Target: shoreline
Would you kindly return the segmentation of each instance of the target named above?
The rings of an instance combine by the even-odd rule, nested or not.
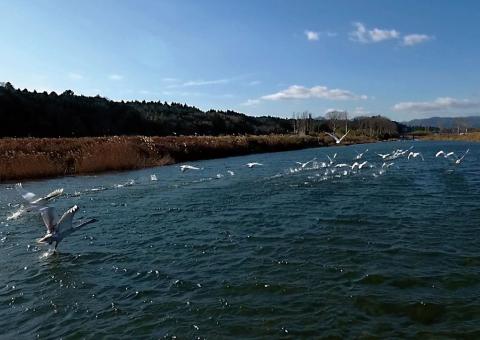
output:
[[[429,134],[419,137],[418,138],[422,140],[437,141],[457,141],[476,142],[480,142],[480,132],[468,132],[470,133],[462,134],[449,134],[451,133],[445,134]]]
[[[289,151],[317,147],[335,145],[331,138],[323,134],[318,136],[278,135],[244,136],[221,136],[217,137],[205,136],[154,137],[134,136],[92,137],[70,138],[8,138],[0,139],[0,183],[24,180],[28,180],[117,171],[123,171],[174,164],[184,162],[246,155],[259,153]],[[342,145],[376,142],[376,139],[363,136],[353,136]]]

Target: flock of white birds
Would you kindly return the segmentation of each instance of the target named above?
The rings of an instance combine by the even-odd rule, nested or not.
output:
[[[66,211],[60,218],[57,214],[55,208],[51,206],[53,200],[63,194],[63,189],[57,189],[45,196],[40,197],[24,189],[21,183],[17,183],[15,188],[23,199],[24,202],[16,212],[6,219],[14,219],[26,212],[40,213],[47,230],[46,234],[36,242],[43,244],[54,245],[55,252],[58,245],[64,238],[89,224],[96,222],[96,218],[83,220],[74,226],[73,219],[79,208],[75,205]],[[408,160],[420,159],[425,160],[421,152],[414,151],[412,146],[407,149],[396,149],[388,153],[376,153],[380,160],[380,164],[364,159],[369,150],[365,149],[362,153],[356,150],[356,154],[351,163],[337,163],[337,153],[326,156],[326,161],[318,161],[316,157],[305,162],[295,161],[296,167],[292,167],[287,170],[288,173],[295,173],[306,170],[323,170],[315,175],[324,180],[329,176],[340,177],[361,172],[365,168],[375,169],[370,175],[377,177],[383,174],[401,158]],[[450,161],[452,165],[457,166],[462,162],[470,150],[468,148],[462,155],[458,155],[454,152],[441,150],[435,153],[435,158],[442,158]],[[179,165],[180,172],[193,171],[200,171],[204,169],[188,164]],[[258,162],[250,162],[243,165],[248,168],[265,166]],[[135,181],[131,180],[126,183],[114,186],[118,188],[133,185]],[[329,133],[339,145],[348,133],[339,138]],[[157,175],[151,174],[150,181],[158,181]],[[236,175],[232,169],[226,172],[231,176]],[[216,178],[225,177],[221,174],[217,174]],[[97,190],[105,190],[104,187]]]

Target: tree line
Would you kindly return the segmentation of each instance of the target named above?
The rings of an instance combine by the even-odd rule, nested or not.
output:
[[[313,118],[311,113],[296,114],[290,119],[267,116],[253,117],[230,110],[225,111],[213,110],[203,111],[196,107],[185,104],[154,101],[113,101],[99,96],[89,97],[75,94],[72,90],[67,90],[60,94],[16,89],[9,82],[0,84],[0,137],[67,137],[129,135],[163,136],[170,135],[223,135],[246,134],[260,135],[269,134],[315,134],[326,131],[336,131],[348,127],[366,135],[382,138],[396,137],[402,132],[403,126],[384,117],[358,117],[348,121],[348,113],[330,114],[325,117]]]

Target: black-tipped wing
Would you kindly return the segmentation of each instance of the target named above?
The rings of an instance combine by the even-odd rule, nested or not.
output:
[[[72,228],[73,217],[78,210],[79,209],[77,205],[75,205],[64,213],[60,219],[57,226],[57,230],[61,232],[61,229],[67,229]]]

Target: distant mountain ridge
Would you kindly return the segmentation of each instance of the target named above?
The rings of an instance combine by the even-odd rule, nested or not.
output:
[[[422,119],[415,119],[402,123],[408,126],[435,127],[440,128],[445,128],[449,129],[458,127],[463,128],[480,128],[480,116],[451,117],[433,117]]]

